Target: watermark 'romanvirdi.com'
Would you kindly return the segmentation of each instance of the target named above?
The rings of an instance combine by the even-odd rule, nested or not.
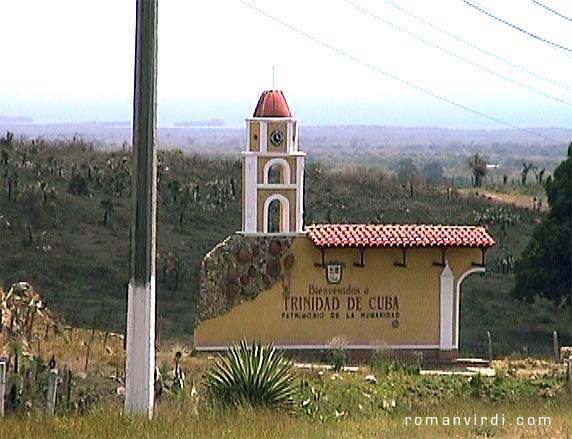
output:
[[[503,414],[497,414],[489,416],[478,416],[476,413],[471,415],[437,416],[406,416],[404,419],[404,426],[465,426],[469,427],[474,426],[478,427],[489,426],[509,426],[513,425],[530,427],[535,426],[551,426],[551,418],[548,416],[515,416],[508,417]]]

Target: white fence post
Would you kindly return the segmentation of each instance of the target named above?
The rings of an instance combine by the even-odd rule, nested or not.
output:
[[[57,384],[57,379],[58,375],[57,370],[53,369],[55,370],[50,370],[48,378],[48,389],[47,396],[46,411],[47,415],[51,416],[54,414],[56,402]]]
[[[6,363],[3,359],[0,362],[0,418],[4,417],[5,397],[6,391],[5,393],[6,383]]]
[[[491,332],[488,329],[486,332],[488,344],[488,358],[489,362],[492,362],[493,358],[492,338]]]

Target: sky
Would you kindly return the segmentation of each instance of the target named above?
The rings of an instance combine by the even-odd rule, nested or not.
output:
[[[572,51],[557,49],[498,22],[471,7],[461,0],[314,0],[215,0],[207,1],[159,0],[158,51],[158,110],[160,124],[184,120],[223,118],[228,125],[239,124],[251,114],[262,90],[274,88],[283,90],[294,113],[306,124],[337,124],[424,125],[471,128],[507,128],[502,122],[516,126],[556,126],[572,128]],[[40,122],[66,122],[96,120],[130,120],[133,87],[135,0],[0,0],[0,54],[0,115],[28,115]],[[529,0],[469,1],[536,35],[565,46],[572,46],[572,23]],[[538,75],[527,74],[432,28],[403,11],[407,11],[471,44]],[[572,3],[568,0],[539,0],[545,5],[572,19]],[[477,68],[474,64],[539,91],[542,95]],[[459,61],[458,56],[471,61],[472,65]]]

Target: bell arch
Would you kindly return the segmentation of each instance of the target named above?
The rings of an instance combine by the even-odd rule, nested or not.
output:
[[[280,181],[278,184],[291,184],[291,170],[290,165],[286,159],[280,158],[273,158],[267,162],[264,166],[263,171],[263,184],[277,184],[273,182],[272,183],[270,172],[278,167],[280,170]]]
[[[279,203],[279,222],[278,233],[286,233],[290,231],[290,204],[288,199],[283,194],[274,194],[265,199],[263,210],[263,233],[272,233],[270,230],[270,210],[271,204],[275,201]]]

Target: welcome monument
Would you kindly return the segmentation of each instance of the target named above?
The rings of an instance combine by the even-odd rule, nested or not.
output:
[[[334,338],[347,340],[346,349],[371,351],[381,346],[405,355],[415,352],[429,359],[454,359],[458,354],[460,286],[467,275],[485,270],[485,252],[496,243],[483,226],[361,224],[317,224],[303,227],[304,167],[305,153],[299,150],[299,127],[281,91],[272,90],[262,93],[252,117],[247,119],[247,145],[242,154],[242,230],[219,244],[207,254],[202,263],[199,312],[195,334],[195,348],[200,351],[219,351],[242,339],[269,342],[286,350],[324,350]]]

